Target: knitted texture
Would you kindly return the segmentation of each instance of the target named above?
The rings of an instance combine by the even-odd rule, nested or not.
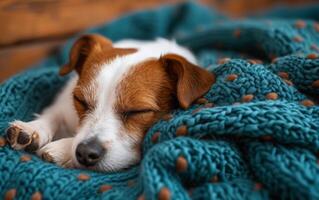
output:
[[[317,103],[319,92],[319,25],[310,19],[318,19],[318,5],[311,8],[299,8],[299,12],[279,12],[273,11],[258,18],[233,21],[206,8],[190,3],[164,7],[155,10],[145,11],[127,16],[111,23],[88,31],[102,34],[115,41],[123,38],[152,39],[156,37],[174,38],[181,44],[189,47],[195,52],[201,64],[217,76],[216,82],[205,96],[186,110],[177,109],[154,125],[148,132],[143,143],[143,157],[140,164],[122,172],[112,173],[103,173],[74,169],[65,169],[43,161],[34,155],[21,151],[15,151],[0,141],[0,197],[13,197],[20,199],[38,198],[49,199],[138,199],[221,199],[319,199],[319,170],[317,154],[319,150],[319,107]],[[0,88],[0,134],[3,135],[10,121],[17,119],[27,121],[32,119],[34,113],[38,113],[53,100],[54,96],[68,79],[57,76],[58,67],[67,62],[69,51],[74,38],[64,46],[59,53],[47,59],[32,69],[16,76],[3,83]],[[305,20],[296,19],[300,16],[304,16]],[[272,15],[277,19],[270,19]]]

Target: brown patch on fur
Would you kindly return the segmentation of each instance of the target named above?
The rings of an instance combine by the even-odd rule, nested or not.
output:
[[[159,61],[155,59],[151,59],[144,62],[133,68],[125,78],[120,83],[116,90],[118,93],[115,107],[118,113],[122,118],[125,129],[134,134],[132,137],[141,139],[144,134],[148,129],[152,125],[163,116],[163,114],[168,112],[177,105],[175,98],[174,85],[173,81],[170,80],[165,70]]]
[[[96,98],[95,90],[89,89],[94,87],[94,81],[103,64],[113,59],[118,56],[122,56],[127,55],[138,51],[134,49],[110,48],[112,49],[107,49],[96,52],[88,58],[84,65],[77,84],[74,90],[74,105],[81,119],[84,117],[86,112],[94,108],[95,102],[95,96]]]
[[[120,83],[116,90],[118,93],[115,107],[118,113],[122,118],[124,128],[131,134],[130,136],[136,140],[138,145],[146,132],[150,127],[164,115],[180,105],[183,108],[188,108],[191,104],[193,102],[207,92],[211,86],[215,81],[214,75],[203,69],[190,63],[182,57],[174,54],[168,54],[158,59],[151,59],[143,62],[134,67]]]
[[[184,109],[188,108],[195,100],[202,96],[210,89],[211,85],[215,83],[215,75],[202,68],[199,67],[189,62],[181,56],[174,54],[166,54],[160,58],[160,61],[167,71],[171,79],[175,80],[175,84],[177,97],[180,106]]]
[[[81,122],[85,115],[88,111],[94,108],[95,102],[95,91],[89,88],[94,88],[94,81],[103,64],[113,59],[118,56],[122,56],[133,53],[137,51],[137,49],[129,48],[114,48],[110,40],[100,35],[93,34],[89,35],[85,35],[78,39],[73,46],[70,53],[70,58],[69,63],[63,66],[60,71],[60,74],[63,75],[67,74],[74,70],[78,73],[79,77],[77,84],[73,92],[74,98],[74,105],[77,112]]]
[[[158,59],[150,59],[143,62],[132,68],[116,88],[117,96],[115,108],[122,121],[123,127],[136,142],[135,147],[139,152],[142,138],[149,128],[166,113],[180,105],[184,109],[188,108],[195,100],[204,95],[215,81],[215,76],[207,71],[189,62],[184,58],[175,54],[167,54]],[[120,48],[114,48],[110,42],[101,36],[89,35],[79,39],[74,45],[70,54],[70,62],[61,69],[61,74],[66,74],[75,69],[79,76],[77,84],[73,91],[75,108],[79,116],[81,122],[87,113],[94,109],[96,103],[94,85],[97,74],[100,72],[102,64],[107,62],[118,56],[124,56],[136,52],[136,49]]]
[[[112,47],[112,42],[106,38],[100,35],[95,34],[91,34],[89,35],[84,35],[77,40],[73,45],[70,52],[69,57],[69,62],[60,69],[60,75],[65,75],[69,73],[73,70],[76,70],[80,75],[82,70],[82,69],[86,61],[93,53],[97,51],[101,51],[103,49],[107,49]]]

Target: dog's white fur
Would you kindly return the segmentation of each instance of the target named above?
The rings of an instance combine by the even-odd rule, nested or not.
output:
[[[121,126],[119,119],[114,110],[114,106],[117,93],[117,87],[121,80],[139,63],[151,58],[157,58],[167,53],[174,53],[182,56],[192,63],[196,64],[196,60],[190,51],[178,45],[174,42],[163,39],[158,39],[150,42],[130,40],[121,41],[115,44],[116,47],[127,48],[135,48],[139,50],[135,53],[119,57],[103,64],[102,70],[92,84],[95,84],[85,89],[95,91],[97,101],[95,110],[85,118],[79,127],[79,119],[73,104],[73,97],[72,92],[76,84],[78,77],[77,75],[71,78],[54,103],[43,111],[34,121],[28,122],[14,121],[11,125],[16,126],[23,130],[30,135],[34,132],[39,133],[40,145],[41,148],[37,151],[37,155],[47,154],[51,156],[53,161],[63,166],[74,167],[83,167],[77,161],[75,154],[75,149],[80,142],[91,137],[95,136],[104,144],[108,144],[107,152],[102,161],[91,169],[102,171],[112,171],[122,169],[139,161],[139,154],[132,150],[134,141],[129,135],[129,133],[124,134],[120,133],[126,130]],[[13,145],[14,148],[19,149],[24,148],[18,145]]]

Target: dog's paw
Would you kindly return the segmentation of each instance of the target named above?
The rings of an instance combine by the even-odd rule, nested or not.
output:
[[[51,142],[47,144],[37,151],[37,155],[40,156],[43,160],[68,168],[73,167],[72,160],[72,154],[70,148],[71,147],[72,147],[73,138],[65,138],[63,139],[57,140],[53,142]]]
[[[10,126],[6,132],[6,136],[9,143],[12,147],[13,148],[18,150],[23,149],[27,151],[32,152],[36,151],[42,145],[40,140],[41,134],[38,127],[34,123],[30,122],[15,121],[10,124]]]

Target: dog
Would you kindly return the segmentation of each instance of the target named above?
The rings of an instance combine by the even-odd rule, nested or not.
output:
[[[59,75],[65,75],[75,71],[53,103],[32,121],[26,122],[16,120],[11,122],[6,132],[8,142],[14,149],[34,152],[45,160],[69,168],[78,168],[109,172],[122,170],[138,163],[141,158],[141,145],[144,136],[149,128],[166,114],[177,108],[187,109],[194,101],[204,95],[215,81],[214,75],[201,67],[197,66],[195,57],[189,50],[171,41],[164,39],[159,39],[152,41],[123,40],[113,44],[108,38],[95,34],[88,34],[80,37],[72,46],[69,57],[69,62],[60,68]]]

